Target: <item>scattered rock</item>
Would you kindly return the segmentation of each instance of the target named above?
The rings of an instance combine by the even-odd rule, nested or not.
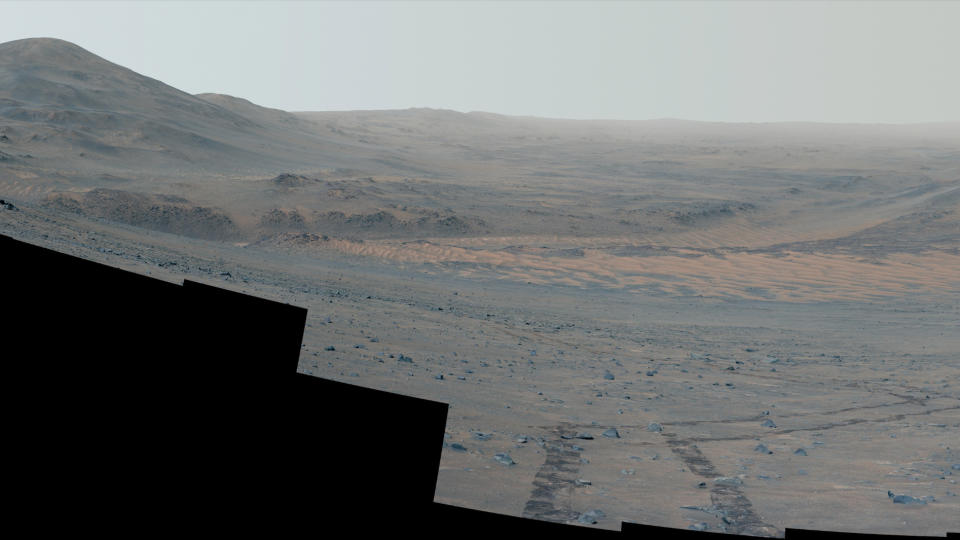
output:
[[[700,522],[700,523],[693,524],[688,527],[689,530],[700,531],[705,531],[709,529],[709,525],[708,524],[704,522]]]
[[[460,443],[452,443],[448,446],[453,450],[462,452],[466,452],[468,450]]]
[[[604,431],[602,435],[605,437],[612,438],[620,438],[620,436],[617,429],[613,428],[611,428]]]
[[[770,419],[766,419],[761,423],[762,427],[775,428],[778,426]]]
[[[513,461],[509,454],[505,453],[498,453],[494,455],[494,460],[502,464],[507,466],[511,466],[515,464],[514,459]]]
[[[899,495],[895,494],[891,491],[888,491],[887,495],[895,504],[918,505],[924,505],[934,500],[933,496],[927,496],[923,498],[919,498],[903,494]]]
[[[796,455],[803,456],[807,456],[807,452],[802,448],[799,448],[794,451],[795,456]]]
[[[485,441],[489,440],[494,437],[492,433],[478,432],[473,432],[472,435],[474,439],[481,441]]]
[[[413,362],[412,358],[403,354],[399,354],[397,358],[398,361],[401,362],[411,363]]]
[[[588,480],[582,479],[577,479],[576,481],[575,479],[575,484],[579,486],[587,486],[592,485],[592,482]]]
[[[324,349],[327,351],[334,351],[336,350],[334,346],[330,345],[332,346],[328,346]]]
[[[615,380],[615,375],[608,370],[605,370],[605,372],[603,376],[604,379],[609,380]]]
[[[761,443],[754,448],[754,451],[767,454],[773,454],[773,452],[765,445]]]
[[[662,432],[663,429],[661,424],[654,422],[652,422],[648,425],[647,430],[651,432]]]
[[[606,517],[603,511],[596,509],[585,512],[579,516],[578,522],[584,524],[596,524],[600,518]]]
[[[591,434],[582,432],[578,432],[575,436],[575,438],[585,440],[593,440],[594,438]]]

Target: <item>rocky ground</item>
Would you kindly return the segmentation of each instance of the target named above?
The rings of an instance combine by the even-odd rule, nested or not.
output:
[[[299,370],[308,374],[450,403],[436,501],[533,518],[614,529],[623,521],[765,536],[780,536],[786,528],[939,535],[960,525],[960,205],[960,125],[723,124],[667,120],[635,122],[553,120],[427,109],[288,113],[219,94],[190,95],[56,39],[0,43],[0,233],[46,247],[178,283],[186,278],[306,307],[309,312]],[[380,439],[373,424],[366,439],[342,442],[383,448],[382,469],[405,466],[391,461],[391,448],[405,441]]]
[[[495,274],[465,276],[435,263],[400,262],[327,248],[322,255],[186,238],[19,204],[1,212],[4,234],[173,282],[189,278],[310,308],[299,370],[309,374],[446,402],[451,405],[436,496],[437,501],[529,517],[613,528],[626,521],[757,535],[782,535],[785,527],[908,534],[938,534],[957,527],[960,457],[955,434],[960,424],[957,297],[947,293],[809,302],[718,298],[509,280]],[[373,424],[366,444],[384,445],[384,467],[391,467],[388,447],[404,441],[379,441]]]

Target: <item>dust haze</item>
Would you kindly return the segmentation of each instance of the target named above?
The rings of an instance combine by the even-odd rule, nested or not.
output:
[[[431,109],[288,113],[222,94],[191,95],[107,61],[65,41],[43,38],[0,44],[0,227],[11,237],[169,281],[196,280],[309,308],[299,370],[307,374],[450,403],[436,501],[582,526],[618,529],[621,521],[781,538],[785,528],[938,535],[959,528],[960,423],[960,124],[711,123],[675,120],[625,121],[560,120]],[[349,443],[382,445],[387,468],[393,441],[378,441],[373,425],[370,440]]]

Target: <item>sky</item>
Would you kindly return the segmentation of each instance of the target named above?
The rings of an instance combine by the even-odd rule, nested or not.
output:
[[[433,108],[559,118],[635,120],[665,118],[728,122],[768,122],[783,121],[893,123],[960,121],[960,2],[767,2],[638,2],[466,2],[230,2],[0,2],[0,42],[30,37],[55,37],[70,41],[111,61],[190,93],[219,92],[288,111]]]

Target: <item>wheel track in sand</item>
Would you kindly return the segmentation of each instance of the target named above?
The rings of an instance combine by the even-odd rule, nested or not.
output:
[[[562,424],[552,429],[554,438],[545,442],[546,460],[536,473],[531,494],[524,507],[523,516],[525,518],[564,523],[576,520],[581,514],[572,508],[571,497],[572,491],[576,486],[576,475],[579,470],[580,460],[580,452],[563,437],[573,437],[575,432],[570,424]]]

